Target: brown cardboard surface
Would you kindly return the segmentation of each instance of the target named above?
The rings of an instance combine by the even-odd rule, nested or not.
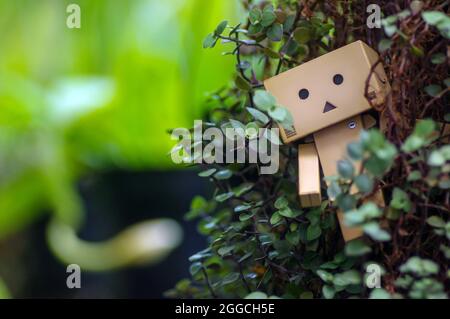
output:
[[[320,173],[319,158],[314,144],[300,144],[298,147],[298,164],[299,170],[298,181],[299,192],[301,204],[304,207],[319,206],[321,202]]]
[[[277,98],[278,103],[288,108],[294,119],[294,130],[288,131],[280,130],[283,141],[287,143],[301,138],[347,119],[370,109],[370,105],[365,96],[366,82],[372,66],[378,59],[378,54],[360,40],[352,43],[269,79],[264,82],[265,88]],[[382,96],[389,86],[381,62],[376,69],[377,75],[373,75],[371,79],[369,89]],[[334,84],[333,77],[341,74],[344,81],[340,84]],[[304,89],[309,91],[308,98],[300,99],[299,92]]]
[[[361,116],[356,116],[336,124],[323,130],[314,133],[314,138],[316,145],[317,151],[319,155],[320,161],[325,177],[335,175],[337,174],[337,161],[347,157],[347,146],[350,142],[357,141],[359,138],[360,133],[364,128]],[[350,128],[352,123],[356,124],[354,128]],[[358,170],[359,166],[354,168]]]

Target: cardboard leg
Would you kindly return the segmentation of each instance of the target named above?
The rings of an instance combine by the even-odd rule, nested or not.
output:
[[[359,135],[362,129],[374,126],[374,120],[367,117],[363,120],[360,115],[337,124],[324,130],[317,132],[314,137],[321,164],[324,171],[325,176],[337,175],[337,166],[336,164],[338,160],[347,157],[347,145],[351,142],[359,139]],[[355,227],[351,228],[346,226],[344,223],[344,215],[342,212],[338,212],[338,219],[344,239],[347,242],[353,239],[360,237],[363,233],[361,228]],[[377,191],[374,195],[367,199],[374,202],[381,207],[385,206],[385,202],[381,191]],[[355,171],[360,171],[360,163],[356,163]],[[356,189],[352,189],[351,192],[356,192]]]
[[[363,232],[361,228],[359,227],[347,227],[344,222],[344,214],[340,209],[337,213],[338,220],[345,243],[346,242],[348,242],[354,239],[356,239],[362,236]]]
[[[351,142],[358,140],[360,132],[364,129],[362,118],[361,116],[356,116],[320,131],[314,134],[314,138],[319,156],[321,165],[325,176],[337,175],[337,161],[347,157],[347,145]],[[349,227],[344,224],[343,213],[339,211],[338,214],[338,219],[344,240],[347,242],[358,237],[362,236],[363,232],[361,228],[355,227]],[[355,168],[358,171],[360,167],[360,164],[358,163]]]
[[[301,206],[304,207],[320,206],[321,202],[320,173],[319,162],[319,158],[314,144],[302,144],[298,146],[298,162],[299,172],[298,176],[299,180],[299,193]]]

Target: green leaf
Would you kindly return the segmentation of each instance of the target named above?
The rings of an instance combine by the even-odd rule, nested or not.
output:
[[[354,173],[354,169],[353,165],[350,161],[346,160],[339,160],[337,163],[337,170],[340,176],[345,179],[350,179],[353,177]]]
[[[393,41],[389,39],[383,39],[379,42],[378,47],[378,51],[382,53],[390,49],[392,45]]]
[[[234,272],[227,274],[222,280],[222,285],[227,285],[233,283],[239,279],[240,278],[240,274],[236,272]]]
[[[445,54],[441,53],[436,53],[438,54],[434,54],[431,58],[431,62],[434,64],[441,64],[445,62],[446,62],[447,58]]]
[[[276,213],[273,213],[271,217],[270,222],[272,225],[276,225],[280,222],[282,221],[282,217],[278,212],[274,212]]]
[[[408,212],[411,210],[412,206],[411,202],[409,198],[408,194],[399,188],[395,187],[393,193],[392,198],[390,204],[391,207],[399,210],[403,210],[404,212]]]
[[[421,148],[430,144],[435,138],[436,124],[433,120],[427,119],[426,120],[422,120],[418,122],[415,128],[413,133],[407,138],[402,147],[402,150],[406,152],[412,152],[416,151]]]
[[[362,146],[360,142],[351,142],[347,147],[347,152],[351,159],[356,160],[361,160],[363,156],[364,152],[363,146]]]
[[[331,201],[335,200],[342,192],[342,191],[340,187],[336,181],[332,181],[330,185],[327,190],[327,193]]]
[[[439,267],[435,262],[415,256],[414,256],[410,258],[409,258],[407,262],[404,264],[400,266],[400,271],[404,273],[413,273],[420,277],[437,274],[439,271]]]
[[[225,180],[231,178],[233,174],[232,173],[230,170],[226,169],[224,170],[222,170],[214,174],[214,177],[219,180]]]
[[[372,129],[368,131],[362,131],[360,137],[360,141],[364,149],[370,152],[370,156],[366,159],[365,167],[369,172],[376,176],[382,176],[391,166],[397,154],[397,150],[394,145],[387,141],[384,135],[379,131],[375,129]]]
[[[341,209],[345,212],[349,211],[353,209],[354,209],[357,201],[355,197],[355,196],[347,194],[340,194],[337,198],[336,200],[339,207]]]
[[[372,202],[367,202],[360,207],[356,210],[349,211],[344,214],[345,223],[350,226],[360,225],[367,221],[381,216],[382,212],[376,204]]]
[[[262,19],[262,12],[259,8],[255,7],[250,11],[249,16],[250,23],[254,25],[260,23]]]
[[[450,189],[450,180],[448,179],[444,179],[439,181],[439,188],[447,190]]]
[[[274,106],[276,105],[276,99],[269,92],[261,90],[257,90],[259,91],[256,91],[253,99],[256,106],[261,110],[266,112]]]
[[[243,262],[249,258],[253,255],[253,252],[249,252],[247,253],[243,256],[240,259],[239,257],[238,263],[242,263]]]
[[[365,224],[363,227],[364,232],[368,235],[373,239],[377,241],[381,241],[382,242],[391,240],[391,237],[389,233],[381,228],[378,223],[374,222],[370,222],[372,223]]]
[[[396,24],[395,24],[398,18],[395,16],[390,16],[383,20],[382,19],[382,23],[385,33],[388,37],[392,37],[397,31],[398,30]]]
[[[209,169],[199,173],[198,176],[203,177],[209,177],[214,174],[217,170],[218,169],[213,168],[211,169]]]
[[[234,212],[238,213],[241,212],[248,210],[253,206],[246,204],[237,206],[234,208]]]
[[[335,290],[332,286],[326,285],[325,284],[322,288],[322,292],[323,296],[327,299],[333,299],[335,295],[336,291]]]
[[[319,225],[310,224],[307,229],[306,235],[306,239],[309,241],[312,241],[320,237],[322,231]]]
[[[446,145],[440,148],[440,152],[443,156],[445,159],[446,160],[450,160],[450,145]]]
[[[299,43],[304,44],[308,43],[311,39],[311,30],[307,27],[298,27],[294,32],[294,36],[295,40]]]
[[[312,224],[318,224],[320,221],[321,210],[319,209],[312,209],[314,210],[310,210],[307,214],[306,217],[310,222]]]
[[[199,273],[202,268],[202,264],[200,262],[196,262],[192,264],[191,265],[189,269],[191,276],[193,276],[193,277],[198,273]]]
[[[282,127],[286,129],[291,130],[293,129],[293,122],[294,124],[293,118],[291,113],[287,108],[279,106],[278,109],[283,109],[285,113],[284,115],[284,119],[283,120],[278,122]]]
[[[441,245],[440,248],[440,249],[443,253],[446,259],[450,259],[450,247],[449,247],[445,245]],[[449,276],[448,278],[450,278]]]
[[[249,82],[246,81],[242,76],[238,75],[235,80],[235,83],[236,87],[244,91],[250,91],[252,88]]]
[[[445,221],[440,217],[438,216],[432,216],[428,218],[427,219],[427,223],[431,226],[437,228],[444,228],[446,225]]]
[[[200,261],[211,256],[212,256],[210,249],[206,249],[204,250],[199,252],[189,257],[189,261],[191,262],[195,262]]]
[[[339,267],[339,263],[338,263],[334,261],[329,261],[331,262],[327,262],[321,265],[320,268],[325,269],[337,269]]]
[[[287,43],[285,44],[284,49],[286,55],[292,57],[297,56],[299,53],[301,49],[300,50],[300,45],[293,39],[289,39]]]
[[[269,109],[269,116],[278,122],[283,122],[286,118],[288,116],[288,112],[286,108],[280,107],[275,106]]]
[[[333,274],[330,273],[326,271],[322,270],[317,270],[317,274],[324,282],[329,283],[333,282],[333,278],[334,278]]]
[[[258,137],[259,131],[259,127],[257,123],[255,122],[249,122],[245,127],[245,134],[248,139],[254,139]]]
[[[345,252],[347,256],[351,257],[355,257],[364,255],[370,252],[371,252],[371,248],[364,243],[360,240],[353,240],[346,244],[345,248]]]
[[[279,257],[283,258],[290,255],[292,250],[292,245],[286,240],[278,240],[274,241],[273,245],[276,251],[276,253],[275,257]]]
[[[424,55],[424,50],[422,48],[412,45],[410,51],[411,49],[412,54],[417,57],[423,57]]]
[[[336,274],[334,276],[333,281],[333,285],[343,287],[351,285],[357,285],[361,283],[361,275],[355,270],[349,270],[342,273]]]
[[[437,97],[443,90],[441,86],[436,84],[431,85],[427,86],[424,89],[426,93],[432,97]]]
[[[368,176],[369,175],[363,174],[358,176],[357,176],[354,181],[355,181],[355,184],[360,192],[364,194],[368,194],[368,193],[372,192],[374,185],[373,179]]]
[[[269,121],[269,117],[262,112],[254,108],[248,107],[247,108],[248,112],[252,115],[254,119],[260,122],[264,125],[266,125]]]
[[[446,78],[443,82],[446,86],[447,88],[450,87],[450,78]],[[445,120],[446,122],[450,122],[450,113],[448,114],[446,114]]]
[[[394,24],[398,21],[398,17],[396,15],[392,15],[390,16],[389,16],[384,19],[383,18],[382,24],[385,25],[389,25]]]
[[[296,215],[294,211],[292,211],[289,207],[285,207],[281,209],[277,212],[282,216],[288,218],[292,218],[296,217]]]
[[[287,199],[283,196],[278,198],[277,199],[274,204],[275,208],[280,209],[282,209],[288,206],[289,203],[288,203]]]
[[[422,175],[420,171],[416,170],[417,171],[413,171],[408,175],[408,179],[406,179],[410,182],[417,181],[421,179],[422,179]]]
[[[286,240],[290,243],[295,246],[296,245],[300,242],[300,233],[298,232],[289,232],[286,236]]]
[[[206,38],[204,39],[203,44],[203,48],[213,48],[215,45],[217,41],[217,37],[213,34],[211,33],[212,34],[208,34]]]
[[[253,212],[249,213],[245,213],[240,215],[239,218],[240,221],[243,222],[250,220],[255,214],[256,212],[251,211]]]
[[[190,207],[192,211],[193,210],[202,210],[206,209],[207,205],[207,201],[201,196],[196,196],[192,199]]]
[[[283,34],[283,27],[281,24],[277,23],[274,23],[269,29],[267,33],[267,37],[271,40],[275,42],[278,42],[282,40]]]
[[[240,130],[245,131],[245,125],[239,121],[234,119],[230,119],[229,121],[232,127],[233,128],[237,130],[239,129]]]
[[[426,138],[428,137],[436,131],[436,124],[433,120],[429,119],[425,119],[418,122],[414,130],[413,135],[416,135],[420,137]]]
[[[263,31],[263,27],[260,22],[256,24],[252,24],[248,29],[248,34],[251,35],[255,35]]]
[[[430,155],[427,162],[430,166],[438,167],[443,165],[446,163],[446,159],[440,150],[434,150]]]
[[[290,32],[294,25],[296,16],[297,15],[293,14],[287,17],[283,25],[283,29],[287,32]]]
[[[314,299],[314,295],[313,293],[309,291],[304,291],[306,292],[302,292],[299,297],[301,299]]]
[[[441,22],[445,20],[447,17],[443,12],[437,11],[428,11],[422,13],[422,17],[425,21],[427,23],[431,25],[436,25]]]
[[[270,129],[265,129],[263,134],[265,138],[271,142],[273,144],[278,145],[282,145],[282,143],[279,137],[279,135],[274,132]]]
[[[276,16],[274,12],[274,10],[272,6],[266,6],[263,11],[262,16],[261,25],[264,27],[268,27],[272,25],[275,21],[276,20]]]
[[[409,275],[404,275],[406,276],[399,277],[394,281],[395,286],[403,289],[407,289],[410,287],[414,280],[414,278]]]
[[[246,299],[267,299],[268,297],[265,293],[256,291],[257,292],[253,292],[249,294],[244,298]]]
[[[218,253],[220,256],[224,256],[229,254],[234,250],[235,246],[234,245],[232,246],[228,246],[222,247],[218,249]]]
[[[244,194],[250,190],[254,187],[254,184],[252,183],[244,183],[232,189],[233,193],[238,197]]]
[[[269,48],[265,48],[264,50],[264,54],[271,58],[276,59],[280,58],[280,54],[273,50]]]
[[[371,291],[370,295],[370,299],[391,299],[391,295],[385,290],[381,288],[375,288],[375,289]]]
[[[222,21],[217,27],[215,30],[214,34],[217,36],[221,35],[224,31],[226,28],[228,24],[228,21]]]
[[[215,197],[215,200],[219,202],[223,202],[233,197],[234,195],[234,193],[232,192],[228,192],[226,193],[220,194]]]

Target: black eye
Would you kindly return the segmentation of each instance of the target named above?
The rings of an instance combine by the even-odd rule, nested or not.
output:
[[[334,84],[339,85],[343,83],[344,79],[342,75],[340,74],[336,74],[335,76],[334,74],[333,80]]]
[[[303,100],[308,98],[309,96],[309,91],[306,89],[302,89],[299,91],[299,95],[300,99],[302,99]]]

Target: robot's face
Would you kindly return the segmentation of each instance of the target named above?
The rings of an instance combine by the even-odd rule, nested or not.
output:
[[[310,134],[370,109],[370,105],[365,96],[365,87],[372,65],[377,62],[378,55],[361,41],[357,41],[286,72],[265,81],[265,88],[277,98],[278,103],[288,108],[294,119],[294,131],[282,131],[282,136],[285,142],[289,142]],[[369,85],[369,92],[373,92],[374,98],[386,89],[387,81],[381,62],[375,70],[376,74],[372,75]]]

